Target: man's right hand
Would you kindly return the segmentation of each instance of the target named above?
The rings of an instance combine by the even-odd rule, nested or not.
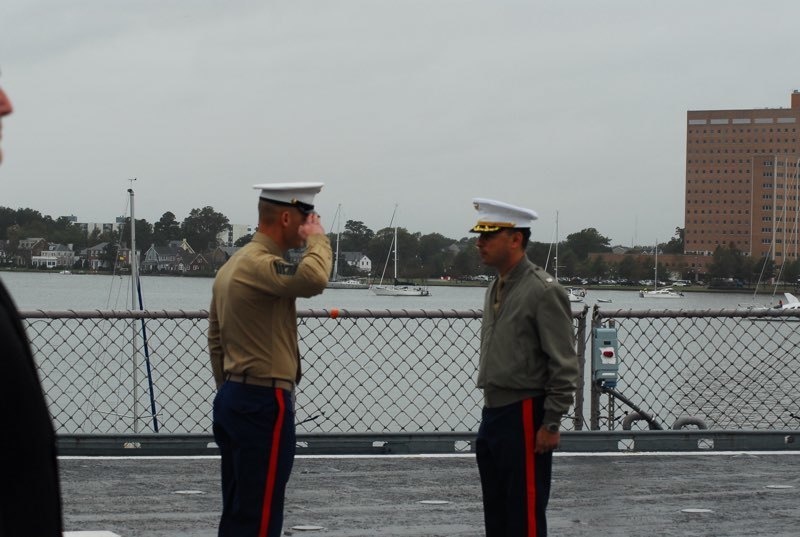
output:
[[[298,233],[301,239],[305,241],[309,236],[316,235],[324,235],[325,231],[320,222],[322,217],[316,213],[312,213],[307,216],[306,220],[298,229]]]

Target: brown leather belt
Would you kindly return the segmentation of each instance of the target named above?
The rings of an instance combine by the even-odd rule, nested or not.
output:
[[[294,391],[294,383],[285,379],[256,377],[236,374],[226,373],[225,376],[225,380],[237,383],[255,385],[257,386],[279,388],[289,391]]]

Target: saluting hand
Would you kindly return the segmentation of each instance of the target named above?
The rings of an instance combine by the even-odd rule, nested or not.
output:
[[[312,213],[307,216],[305,221],[298,229],[298,234],[302,240],[306,240],[309,236],[316,235],[325,234],[325,231],[320,222],[322,217],[316,213]]]

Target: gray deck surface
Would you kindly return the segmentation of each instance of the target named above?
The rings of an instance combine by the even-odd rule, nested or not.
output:
[[[800,452],[768,453],[557,455],[554,464],[554,481],[548,517],[550,536],[747,536],[797,537],[800,533]],[[288,535],[328,536],[484,536],[480,486],[473,456],[415,457],[390,456],[379,458],[297,457],[288,489],[284,533]],[[214,536],[220,508],[219,460],[215,458],[144,458],[118,459],[61,457],[60,461],[66,530],[110,530],[124,537],[143,536]],[[291,527],[301,525],[323,526],[320,531],[300,531]],[[446,500],[444,505],[421,505],[420,500]],[[712,512],[686,513],[682,509],[708,509]],[[177,491],[201,492],[181,495]]]

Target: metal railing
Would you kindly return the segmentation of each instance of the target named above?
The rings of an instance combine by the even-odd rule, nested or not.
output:
[[[730,430],[796,429],[798,425],[799,313],[726,311],[602,312],[595,308],[590,318],[586,309],[573,315],[583,379],[573,412],[563,423],[566,430],[621,431],[629,410],[590,381],[590,328],[614,323],[619,335],[621,368],[617,390],[663,423],[665,429],[686,416],[700,419],[710,428]],[[299,334],[304,373],[296,401],[298,433],[369,433],[388,434],[471,433],[478,429],[482,396],[475,386],[481,316],[480,311],[346,311],[308,310],[299,313]],[[206,345],[207,313],[203,311],[122,311],[62,312],[22,311],[57,433],[74,435],[128,434],[158,431],[170,434],[210,434],[214,392]]]
[[[620,346],[620,371],[617,389],[655,418],[664,429],[680,428],[681,423],[694,423],[706,428],[727,430],[800,429],[800,331],[800,312],[779,310],[663,311],[601,311],[595,307],[592,318],[592,327],[613,326],[617,329]],[[624,425],[626,417],[613,397],[600,393],[596,386],[592,386],[591,430],[616,429]]]

